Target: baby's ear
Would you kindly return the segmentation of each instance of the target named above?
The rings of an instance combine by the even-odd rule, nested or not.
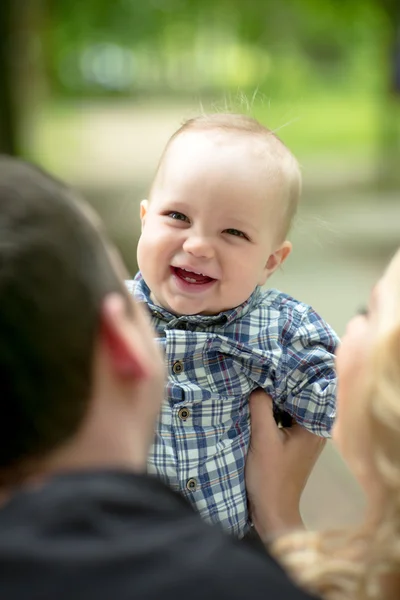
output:
[[[280,247],[272,254],[270,256],[267,261],[266,266],[269,271],[270,275],[283,264],[290,254],[292,250],[292,244],[288,241],[284,241]]]
[[[285,241],[274,253],[269,256],[264,268],[262,276],[258,285],[264,285],[269,276],[280,267],[290,254],[292,250],[292,245],[290,241]]]
[[[148,208],[148,201],[147,199],[143,199],[140,203],[140,216],[142,228],[142,230],[145,224],[145,220]]]

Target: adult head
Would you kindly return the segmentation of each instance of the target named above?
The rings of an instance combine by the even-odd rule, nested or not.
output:
[[[299,534],[286,536],[276,543],[276,550],[280,557],[292,570],[298,580],[327,598],[380,599],[398,598],[400,593],[400,328],[400,251],[398,251],[372,292],[367,308],[350,321],[337,354],[338,394],[337,417],[333,432],[333,439],[353,473],[365,490],[367,501],[367,511],[364,523],[355,529],[339,533]],[[261,453],[269,454],[266,430],[271,424],[264,398],[256,397],[251,418],[257,423],[255,444],[263,450],[250,458],[252,495],[256,510],[263,514],[263,490],[255,486],[255,469],[259,475],[266,462]],[[269,468],[268,486],[277,489],[284,479],[291,480],[299,430],[295,429],[274,451],[278,457],[282,449],[290,459],[285,462],[286,471],[275,465],[278,481],[273,482],[274,472]]]
[[[262,285],[290,253],[291,245],[286,238],[300,196],[301,178],[297,161],[279,138],[271,131],[253,119],[239,114],[214,114],[193,119],[185,123],[170,139],[162,156],[148,199],[141,204],[142,232],[138,247],[138,264],[144,278],[158,304],[177,314],[215,314],[242,304],[258,285]]]
[[[162,399],[163,371],[161,357],[153,344],[151,331],[139,307],[133,304],[123,285],[123,267],[116,251],[102,230],[101,223],[86,204],[61,183],[35,167],[18,160],[3,156],[0,160],[0,395],[2,417],[0,421],[0,486],[7,487],[46,471],[117,463],[140,470],[145,468],[148,448],[152,440],[154,423]]]

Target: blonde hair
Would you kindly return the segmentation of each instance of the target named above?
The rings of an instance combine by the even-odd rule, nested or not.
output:
[[[313,533],[301,532],[283,537],[274,543],[272,550],[293,575],[298,582],[309,590],[328,600],[381,600],[400,597],[400,280],[400,252],[396,257],[397,281],[392,282],[396,285],[390,295],[390,300],[395,300],[395,314],[389,327],[381,328],[372,352],[364,405],[371,448],[372,466],[379,479],[383,493],[379,518],[374,524],[366,523],[355,530],[344,532]],[[382,311],[387,324],[390,315]]]
[[[173,141],[183,133],[193,131],[209,131],[218,130],[229,133],[235,133],[254,136],[264,141],[275,160],[274,171],[282,175],[283,185],[283,195],[287,197],[283,213],[282,225],[279,237],[284,239],[288,233],[297,209],[301,193],[301,174],[298,162],[280,138],[272,131],[253,118],[244,114],[225,112],[221,113],[204,114],[188,120],[172,135],[165,147],[157,168],[155,180],[167,153]]]

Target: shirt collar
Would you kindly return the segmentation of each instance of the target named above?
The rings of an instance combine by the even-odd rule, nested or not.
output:
[[[169,327],[173,327],[176,323],[184,321],[202,326],[217,325],[227,325],[242,317],[258,304],[261,293],[261,288],[257,286],[255,290],[247,300],[239,306],[220,313],[215,315],[177,315],[154,303],[151,298],[151,292],[144,280],[140,272],[138,272],[134,279],[134,296],[137,301],[145,303],[153,316],[165,321],[169,324]]]

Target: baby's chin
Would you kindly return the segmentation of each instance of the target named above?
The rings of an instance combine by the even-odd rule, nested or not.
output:
[[[150,297],[153,303],[163,308],[174,315],[181,316],[192,316],[196,315],[207,316],[214,316],[233,309],[239,306],[248,299],[246,298],[242,299],[235,298],[241,302],[230,303],[219,301],[216,297],[214,300],[210,298],[190,297],[166,290],[164,294],[162,289],[159,294],[152,292]]]

